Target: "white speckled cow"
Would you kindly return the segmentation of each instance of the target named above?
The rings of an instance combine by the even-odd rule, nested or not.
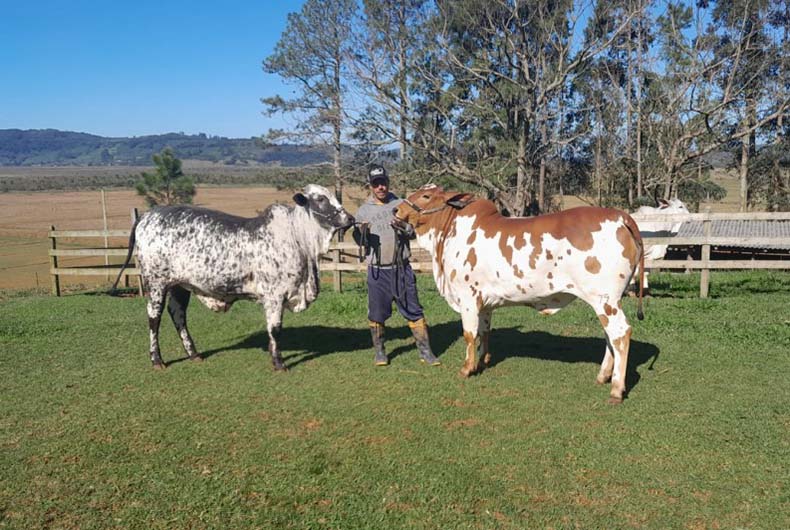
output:
[[[578,297],[594,308],[606,333],[607,345],[597,382],[603,384],[611,379],[610,403],[622,403],[631,331],[620,303],[623,294],[638,266],[643,266],[642,243],[636,223],[627,213],[612,209],[584,207],[532,218],[510,218],[502,216],[492,202],[463,193],[447,192],[436,186],[426,186],[412,195],[395,210],[395,217],[410,223],[415,229],[420,246],[430,251],[433,259],[433,272],[438,290],[453,309],[461,314],[466,345],[466,360],[460,375],[465,377],[483,369],[490,359],[488,345],[492,313],[495,308],[508,305],[528,305],[546,314],[553,314]],[[642,318],[641,295],[637,315]],[[475,362],[476,352],[480,363]]]
[[[657,237],[676,236],[683,222],[662,221],[640,221],[638,223],[642,238]],[[675,214],[688,214],[689,211],[683,202],[676,198],[668,201],[664,199],[659,199],[657,207],[642,206],[633,213],[638,216],[648,216],[656,214],[664,215]],[[668,245],[659,245],[645,244],[645,258],[651,260],[659,260],[664,258],[668,249]],[[648,290],[648,273],[645,271],[643,288]]]
[[[201,360],[187,329],[186,312],[191,292],[213,311],[227,311],[235,301],[244,299],[258,302],[264,307],[269,337],[269,350],[275,370],[285,370],[277,344],[284,307],[296,312],[305,310],[319,294],[318,256],[326,252],[334,231],[352,226],[354,219],[324,187],[309,185],[294,196],[295,206],[271,205],[259,217],[243,218],[212,210],[188,206],[155,207],[141,216],[130,236],[129,251],[124,268],[128,265],[136,242],[138,260],[144,284],[149,291],[148,312],[150,336],[150,358],[155,368],[164,368],[159,346],[158,332],[166,296],[169,291],[168,310],[190,359]]]

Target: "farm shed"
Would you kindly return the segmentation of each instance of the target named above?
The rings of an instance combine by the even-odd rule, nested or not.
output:
[[[750,239],[737,246],[721,245],[713,245],[711,249],[711,259],[732,259],[736,256],[742,259],[790,259],[790,244],[782,242],[774,242],[780,239],[790,240],[790,221],[784,220],[719,220],[713,219],[711,223],[711,238],[741,238]],[[677,238],[704,237],[703,221],[687,221],[682,224],[676,236]],[[700,247],[669,246],[667,259],[691,255],[699,259]]]

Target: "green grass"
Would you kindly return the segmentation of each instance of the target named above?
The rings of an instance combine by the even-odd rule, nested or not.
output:
[[[394,359],[388,368],[373,367],[366,321],[364,285],[352,282],[342,295],[326,290],[306,313],[286,315],[282,344],[288,374],[275,373],[260,347],[266,343],[264,321],[258,306],[244,302],[219,316],[194,303],[189,312],[192,333],[206,363],[187,363],[171,322],[163,320],[162,349],[170,368],[160,373],[150,368],[144,299],[84,294],[64,297],[7,296],[0,309],[0,528],[292,528],[296,529],[467,528],[738,528],[777,529],[790,527],[790,396],[787,373],[790,348],[790,276],[784,273],[713,274],[710,300],[698,300],[693,275],[650,275],[654,296],[646,301],[646,321],[636,322],[634,299],[624,301],[634,328],[627,400],[619,408],[606,405],[609,389],[593,384],[604,349],[601,327],[591,309],[578,302],[550,318],[525,308],[500,309],[494,314],[493,366],[477,378],[459,379],[463,348],[459,319],[437,295],[429,277],[420,277],[422,301],[432,327],[432,342],[444,364],[436,368],[420,365],[405,322],[397,315],[388,324],[388,350]]]

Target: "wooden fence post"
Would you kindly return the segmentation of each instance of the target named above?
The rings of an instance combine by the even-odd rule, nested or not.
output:
[[[335,269],[333,272],[333,284],[335,292],[342,292],[342,274],[339,269],[339,265],[341,261],[341,249],[333,250],[333,262]],[[338,242],[342,242],[343,237],[338,234]]]
[[[58,260],[57,256],[53,254],[50,257],[51,290],[51,294],[59,297],[61,295],[59,278],[58,274],[53,270],[58,268]],[[56,250],[57,246],[56,241],[56,237],[50,235],[51,243],[51,249]],[[55,230],[55,226],[51,224],[50,228],[53,233]]]
[[[710,272],[710,268],[706,267],[701,270],[700,287],[700,298],[707,298],[709,294]],[[710,207],[708,207],[705,212],[706,216],[703,220],[703,236],[707,242],[711,236],[711,230]],[[701,259],[703,263],[710,260],[711,244],[703,244],[701,248]]]

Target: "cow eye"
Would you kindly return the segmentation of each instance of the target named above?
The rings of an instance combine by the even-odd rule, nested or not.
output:
[[[426,194],[421,197],[424,199],[429,199],[430,197],[430,196]]]

